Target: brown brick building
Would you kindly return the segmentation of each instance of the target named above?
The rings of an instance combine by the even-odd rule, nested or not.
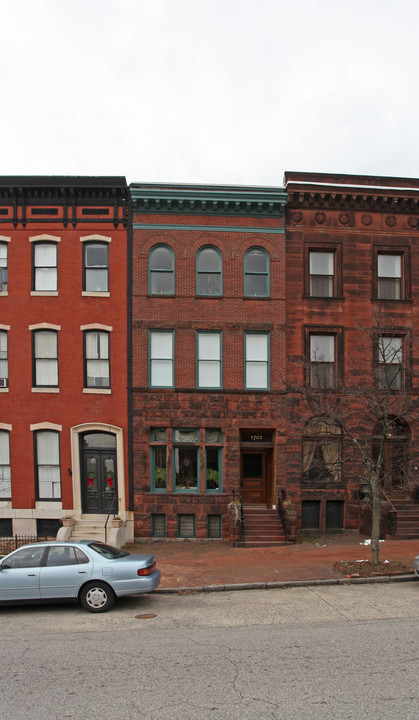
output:
[[[393,467],[387,490],[390,496],[395,495],[396,473],[410,474],[404,488],[406,497],[415,478],[416,466],[405,467],[418,441],[417,383],[418,355],[417,347],[419,280],[419,180],[394,178],[288,172],[284,175],[287,194],[286,229],[287,301],[287,383],[305,384],[316,391],[316,383],[323,383],[337,400],[340,393],[344,394],[351,380],[358,375],[359,382],[377,381],[377,393],[384,392],[380,378],[390,377],[388,403],[383,402],[383,412],[390,418],[394,406],[394,425],[385,437],[388,468]],[[294,408],[288,420],[286,437],[287,459],[287,497],[294,499],[297,512],[297,528],[310,529],[358,528],[363,522],[360,503],[360,481],[342,462],[338,427],[326,429],[323,418],[297,415]],[[373,447],[376,430],[367,418],[374,415],[367,406],[366,411],[350,419],[361,442]],[[399,415],[403,393],[407,396],[403,407],[409,411],[407,416]],[[402,507],[394,500],[401,528]],[[359,411],[359,404],[354,403],[354,414]]]
[[[278,400],[283,391],[285,371],[285,252],[284,217],[285,195],[281,189],[259,188],[131,184],[133,207],[132,372],[133,483],[136,537],[228,537],[232,530],[227,506],[241,491],[245,501],[272,507],[286,482],[284,462],[285,424]]]

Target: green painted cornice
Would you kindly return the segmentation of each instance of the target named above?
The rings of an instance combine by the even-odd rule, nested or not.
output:
[[[201,215],[240,215],[274,217],[283,217],[287,197],[283,188],[273,188],[230,186],[209,186],[187,185],[146,184],[133,183],[129,186],[134,212],[164,214]]]

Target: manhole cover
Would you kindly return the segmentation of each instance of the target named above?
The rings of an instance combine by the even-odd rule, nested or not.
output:
[[[140,614],[135,616],[136,619],[148,619],[155,618],[157,614],[151,613],[148,614]]]

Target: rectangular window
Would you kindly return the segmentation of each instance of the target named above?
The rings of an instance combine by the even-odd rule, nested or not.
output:
[[[152,514],[151,518],[152,524],[152,537],[161,538],[166,538],[166,518],[165,514]]]
[[[267,389],[269,386],[269,333],[245,333],[245,385],[246,389]]]
[[[7,331],[0,331],[0,388],[8,388],[8,335]]]
[[[83,289],[88,292],[109,292],[109,248],[107,243],[86,243],[84,246],[84,278]]]
[[[54,431],[37,431],[35,435],[36,439],[35,448],[36,456],[35,460],[37,489],[37,499],[53,500],[61,498],[60,460],[59,443],[59,433]]]
[[[206,484],[206,492],[218,492],[222,490],[222,449],[218,447],[206,447],[205,462]]]
[[[87,331],[84,334],[85,345],[84,349],[85,357],[84,387],[89,388],[110,388],[110,345],[109,332]]]
[[[149,342],[149,356],[150,360],[149,369],[149,379],[150,387],[173,387],[174,383],[173,331],[150,331]]]
[[[400,300],[402,296],[402,256],[399,254],[388,254],[378,253],[377,258],[378,298],[383,299]]]
[[[214,333],[208,332],[197,332],[197,369],[198,381],[197,386],[200,388],[221,388],[221,332]]]
[[[178,515],[178,537],[183,538],[194,538],[196,535],[196,516],[191,514],[185,515]]]
[[[310,296],[317,297],[334,297],[334,252],[311,251],[309,254],[310,268]]]
[[[222,538],[222,519],[221,515],[217,515],[208,515],[207,524],[208,538]]]
[[[33,387],[58,387],[58,336],[56,331],[44,330],[33,331],[33,356],[34,360],[33,367]]]
[[[198,492],[200,488],[200,461],[203,457],[203,473],[205,470],[205,487],[201,490],[210,493],[222,492],[222,435],[220,429],[206,429],[204,433],[197,429],[173,429],[169,437],[166,428],[152,428],[150,439],[150,473],[151,477],[150,488],[152,492],[165,492],[169,491],[180,492]]]
[[[320,529],[320,501],[302,501],[302,529]]]
[[[36,291],[57,291],[57,243],[35,243],[33,247],[33,289]]]
[[[167,491],[167,449],[166,445],[159,446],[154,444],[151,448],[151,476],[152,480],[151,489],[153,491]]]
[[[4,292],[8,290],[8,247],[6,243],[0,243],[0,291]]]
[[[10,458],[10,437],[8,431],[0,431],[0,500],[11,499],[11,481]]]
[[[310,386],[316,388],[333,388],[335,385],[335,335],[330,335],[310,334]]]
[[[378,340],[378,374],[379,388],[384,391],[401,390],[403,383],[403,342],[401,337],[381,336]]]

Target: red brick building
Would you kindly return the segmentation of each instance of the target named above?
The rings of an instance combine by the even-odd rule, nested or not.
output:
[[[132,533],[128,483],[127,380],[127,262],[130,199],[124,177],[2,177],[0,181],[0,384],[1,403],[0,424],[0,528],[2,534],[54,534],[64,514],[69,514],[79,521],[84,518],[91,531],[93,521],[102,528],[110,509],[127,521],[124,532]]]
[[[273,508],[286,482],[284,462],[285,423],[278,399],[283,392],[285,372],[285,271],[284,216],[285,196],[282,189],[260,188],[132,184],[130,188],[133,205],[132,306],[132,387],[133,483],[136,537],[228,537],[233,530],[228,505],[241,492],[245,502]]]
[[[378,393],[382,374],[391,372],[391,388],[396,408],[397,393],[404,392],[417,399],[417,350],[419,279],[419,181],[409,179],[289,172],[284,175],[287,194],[286,228],[287,300],[287,382],[315,387],[319,376],[333,394],[344,392],[348,379],[358,373],[361,383],[363,369],[378,380]],[[308,413],[301,423],[289,420],[287,428],[287,497],[294,500],[297,513],[297,528],[314,529],[358,528],[362,522],[359,498],[360,482],[341,465],[339,428],[329,429],[327,437],[323,418],[311,417]],[[406,446],[414,449],[417,442],[417,409],[407,417],[396,417],[398,434],[388,433],[386,439],[389,462],[405,473]],[[375,429],[364,425],[358,436],[361,442],[374,443]],[[377,325],[377,317],[381,322],[380,337],[371,337],[368,348],[362,342]],[[353,424],[363,425],[364,417],[353,417]],[[401,506],[396,508],[400,528]]]

